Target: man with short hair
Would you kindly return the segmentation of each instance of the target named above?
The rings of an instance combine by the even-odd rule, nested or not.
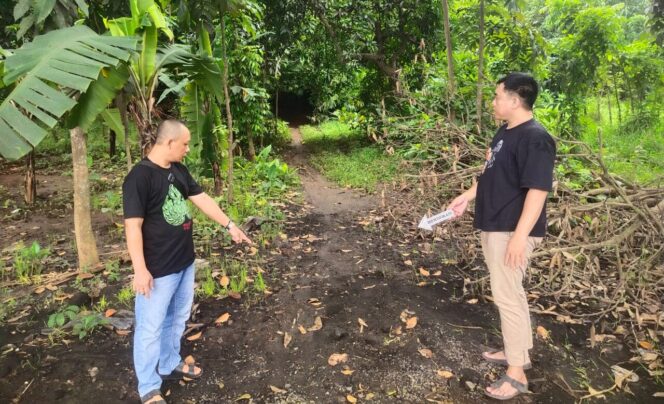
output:
[[[531,75],[520,73],[510,73],[498,82],[493,103],[495,118],[507,122],[498,129],[491,143],[483,171],[477,183],[450,203],[447,209],[452,209],[457,217],[462,215],[471,200],[476,199],[474,226],[481,230],[481,244],[486,263],[490,273],[490,281],[494,302],[499,310],[504,349],[481,353],[486,361],[507,365],[506,375],[486,388],[485,393],[494,399],[507,400],[529,389],[524,369],[530,368],[529,349],[533,347],[532,332],[528,304],[522,283],[530,256],[535,247],[540,244],[546,232],[545,202],[553,182],[553,169],[556,149],[554,140],[534,118],[532,109],[538,94],[538,85]]]
[[[123,183],[123,203],[127,243],[134,270],[133,289],[136,293],[135,310],[136,321],[133,352],[135,370],[138,380],[138,391],[143,403],[166,403],[160,391],[162,379],[187,377],[193,380],[201,376],[202,370],[193,364],[184,363],[180,355],[180,343],[194,298],[194,249],[192,233],[193,222],[186,200],[188,199],[205,214],[225,228],[235,243],[252,243],[242,230],[236,226],[211,197],[204,192],[181,162],[189,150],[190,132],[183,123],[175,120],[165,120],[158,127],[156,141],[146,158],[133,167]]]

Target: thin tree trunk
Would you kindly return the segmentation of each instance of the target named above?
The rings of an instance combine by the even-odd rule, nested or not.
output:
[[[114,130],[107,128],[109,132],[109,157],[113,160],[117,153],[116,150],[116,140],[117,136]]]
[[[611,99],[611,95],[610,92],[607,96],[608,109],[609,123],[611,126],[612,124],[612,112]]]
[[[214,148],[215,152],[218,157],[214,160],[212,164],[212,168],[214,184],[214,191],[216,196],[221,196],[223,188],[223,183],[221,174],[220,163],[221,154],[219,148],[219,141],[217,136],[215,132],[214,139]],[[221,111],[215,105],[210,106],[213,110],[212,112],[215,126],[221,128],[222,123],[221,116]],[[214,100],[210,101],[214,103]]]
[[[99,262],[99,257],[93,231],[92,232],[90,197],[89,174],[87,164],[87,155],[86,136],[80,126],[70,130],[73,166],[74,202],[74,226],[79,266],[79,271],[84,271],[94,268]]]
[[[24,183],[25,187],[24,199],[26,204],[31,205],[35,202],[36,196],[36,182],[35,163],[35,159],[34,148],[26,157],[26,168],[25,179]]]
[[[616,73],[614,68],[612,68],[613,84],[616,101],[618,116],[618,123],[622,125],[622,115],[620,101],[618,89]]]
[[[444,29],[446,46],[448,78],[448,104],[449,108],[448,113],[448,119],[452,122],[455,118],[455,112],[452,106],[452,100],[454,99],[456,84],[455,86],[454,66],[453,53],[449,19],[448,2],[447,0],[442,0],[442,5]]]
[[[233,203],[233,151],[234,147],[233,130],[233,123],[230,105],[230,99],[228,89],[228,62],[226,44],[225,19],[222,11],[221,22],[221,27],[222,55],[224,67],[223,72],[222,83],[224,91],[226,113],[227,117],[228,137],[228,159],[227,198],[228,203]]]
[[[601,94],[597,96],[597,104],[596,119],[598,123],[601,123],[602,118],[601,111]]]
[[[253,131],[250,125],[249,125],[247,129],[248,147],[248,156],[250,161],[255,161],[256,156],[256,152],[254,142]]]
[[[484,19],[485,15],[484,10],[484,0],[480,0],[479,5],[479,33],[478,66],[476,110],[477,116],[477,126],[478,134],[481,136],[482,132],[483,86],[483,74],[484,52],[485,41],[484,32]]]
[[[127,172],[131,171],[132,165],[131,148],[129,136],[129,129],[127,113],[127,104],[126,106],[124,95],[120,92],[116,98],[116,106],[119,111],[124,131],[124,142],[125,152],[127,163]]]

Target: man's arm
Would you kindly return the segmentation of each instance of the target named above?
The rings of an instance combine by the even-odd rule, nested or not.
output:
[[[128,250],[134,270],[133,290],[138,294],[143,294],[148,298],[150,294],[150,291],[153,287],[153,278],[147,268],[143,251],[143,243],[142,230],[143,218],[129,218],[124,220]]]
[[[246,242],[249,244],[254,244],[244,233],[240,228],[234,225],[231,225],[231,219],[225,214],[214,200],[204,192],[190,197],[189,200],[208,217],[218,223],[229,231],[233,241],[237,243]]]
[[[536,223],[543,209],[548,193],[547,191],[531,188],[527,193],[523,209],[516,228],[507,246],[505,258],[505,265],[511,268],[516,269],[525,266],[526,262],[526,258],[525,254],[527,241],[529,235]]]
[[[462,215],[465,211],[470,201],[476,198],[477,190],[477,181],[470,188],[460,195],[455,198],[448,206],[447,209],[450,209],[454,211],[454,217],[458,217]]]

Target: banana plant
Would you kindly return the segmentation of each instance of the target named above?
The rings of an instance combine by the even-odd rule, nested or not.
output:
[[[83,108],[78,109],[77,117],[82,122],[91,122],[113,98],[114,94],[95,93],[97,97],[86,97],[85,101],[96,105],[79,104],[79,97],[87,92],[92,84],[105,79],[110,75],[117,79],[117,66],[129,59],[131,50],[135,48],[137,41],[133,38],[116,38],[98,35],[88,27],[77,26],[53,31],[38,37],[23,46],[5,60],[2,81],[5,86],[14,86],[11,92],[0,104],[0,154],[7,159],[17,159],[26,154],[39,144],[47,134],[47,128],[53,128],[64,115],[78,104]]]
[[[71,128],[72,157],[74,168],[74,222],[77,248],[80,268],[90,268],[99,262],[90,216],[89,190],[84,129],[113,99],[118,88],[122,87],[128,76],[122,66],[136,45],[136,39],[100,36],[86,26],[77,26],[49,32],[24,45],[4,61],[2,80],[4,86],[11,86],[12,90],[0,105],[0,154],[9,159],[16,159],[33,150],[47,134],[47,129],[52,128],[69,112],[69,123]]]

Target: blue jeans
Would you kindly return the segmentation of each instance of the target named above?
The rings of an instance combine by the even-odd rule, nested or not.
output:
[[[188,267],[177,273],[154,279],[154,287],[150,292],[150,298],[137,294],[135,302],[135,313],[136,321],[133,352],[134,365],[138,381],[138,392],[141,397],[153,390],[161,388],[162,380],[159,374],[168,375],[181,362],[180,349],[180,343],[190,312],[194,296],[194,287],[195,269],[193,263]]]

